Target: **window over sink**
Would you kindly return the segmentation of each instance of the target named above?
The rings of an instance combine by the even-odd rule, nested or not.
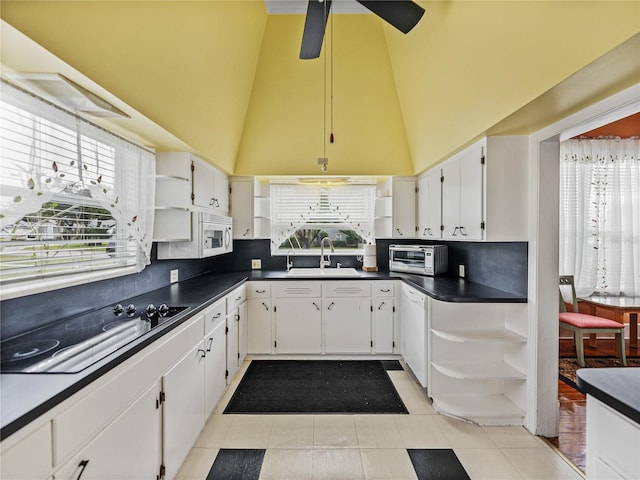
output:
[[[0,105],[0,282],[3,299],[140,271],[149,263],[153,225],[155,154],[107,131],[82,118],[3,81]]]

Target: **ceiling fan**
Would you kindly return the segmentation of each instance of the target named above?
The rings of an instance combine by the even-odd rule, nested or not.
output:
[[[426,10],[410,0],[355,0],[360,4],[402,32],[406,34],[418,23]],[[311,59],[319,57],[322,45],[326,25],[332,1],[328,0],[308,0],[308,5],[300,54],[300,59]]]

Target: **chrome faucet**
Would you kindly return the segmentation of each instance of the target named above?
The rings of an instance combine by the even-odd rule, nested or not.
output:
[[[295,251],[291,249],[290,248],[287,252],[286,257],[286,270],[288,271],[293,267],[293,263],[291,262],[290,261],[289,255],[290,253],[294,255],[295,257]]]
[[[325,240],[329,242],[328,243],[330,247],[331,253],[335,252],[335,250],[332,242],[330,238],[328,236],[321,239],[321,245],[320,269],[324,269],[327,265],[330,267],[331,263],[330,257],[330,253],[327,254],[327,259],[325,262],[324,257],[324,248]]]

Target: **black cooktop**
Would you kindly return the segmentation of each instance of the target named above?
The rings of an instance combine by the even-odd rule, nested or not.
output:
[[[108,307],[56,322],[11,338],[5,339],[0,343],[0,354],[1,358],[0,373],[71,373],[78,372],[151,330],[189,307],[166,307],[150,314],[130,311],[122,308]]]

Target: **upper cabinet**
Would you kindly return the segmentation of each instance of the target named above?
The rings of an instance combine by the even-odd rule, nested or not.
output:
[[[445,162],[442,166],[442,238],[449,240],[482,240],[484,236],[484,185],[485,146],[484,142],[478,142]]]
[[[380,238],[416,238],[416,177],[391,177],[385,182],[378,185],[375,209],[375,237]]]
[[[231,212],[233,220],[233,231],[234,239],[251,239],[270,238],[270,187],[269,183],[259,181],[259,179],[254,177],[232,177],[230,182],[231,188]]]
[[[503,136],[484,138],[418,177],[418,226],[417,237],[421,239],[475,241],[479,240],[496,241],[527,241],[527,165],[528,145],[527,136]]]
[[[229,181],[226,175],[196,156],[188,152],[158,152],[156,158],[156,212],[154,226],[154,241],[190,241],[192,233],[191,223],[192,219],[191,212],[195,209],[220,215],[227,215],[229,208]]]

